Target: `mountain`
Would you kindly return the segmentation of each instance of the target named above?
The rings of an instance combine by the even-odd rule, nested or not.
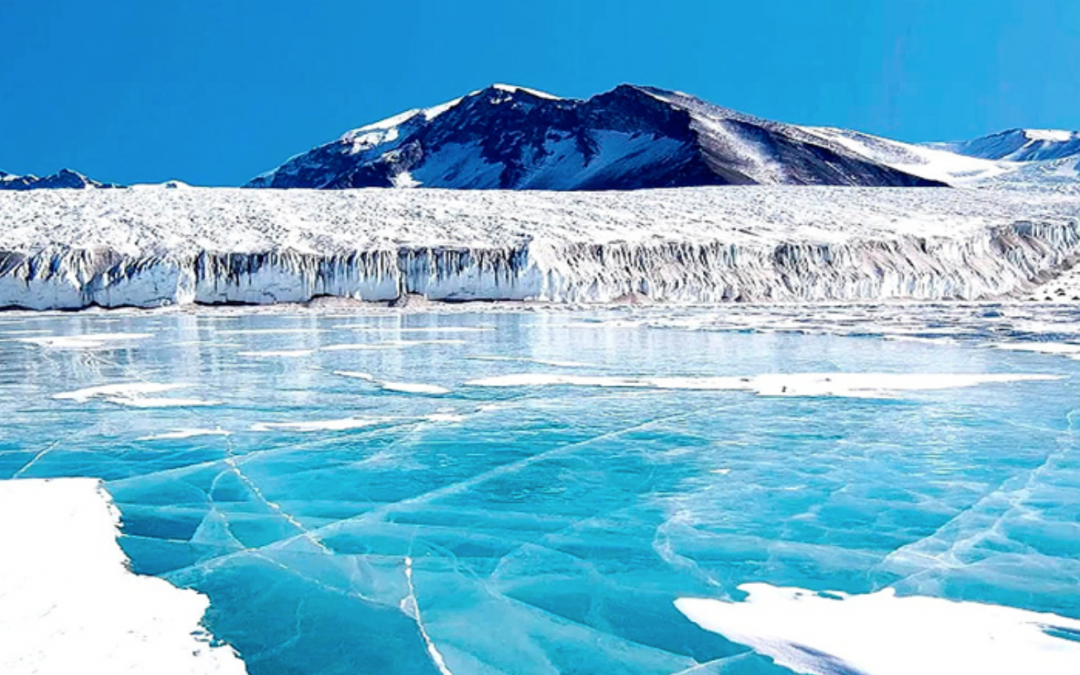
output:
[[[821,138],[843,146],[851,152],[871,162],[882,164],[903,172],[952,185],[981,185],[1013,170],[1011,166],[998,161],[961,155],[936,146],[925,146],[901,142],[846,129],[825,127],[804,127],[804,130]]]
[[[115,188],[119,186],[93,180],[77,172],[66,169],[63,169],[55,173],[41,178],[31,175],[21,176],[0,171],[0,190],[13,190],[17,191],[43,189],[86,189]]]
[[[1002,132],[966,141],[927,144],[928,147],[944,150],[962,155],[986,159],[1016,162],[1051,161],[1080,155],[1080,132],[1058,130],[1013,129]]]
[[[606,190],[721,185],[942,186],[946,181],[904,170],[855,151],[838,139],[798,126],[768,121],[717,106],[685,94],[648,87],[624,85],[585,100],[560,98],[521,87],[494,85],[437,107],[413,110],[347,133],[339,139],[292,158],[280,167],[251,180],[246,187],[335,189],[367,187],[427,187],[469,189]]]

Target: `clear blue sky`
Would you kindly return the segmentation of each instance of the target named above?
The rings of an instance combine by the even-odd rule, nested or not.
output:
[[[1014,126],[1080,128],[1080,3],[1076,0],[409,0],[370,2],[359,0],[48,0],[0,0],[0,170],[42,174],[67,166],[101,179],[129,183],[180,179],[196,184],[237,184],[351,128],[414,107],[435,104],[497,81],[518,84],[580,98],[626,82],[683,90],[722,105],[782,121],[843,126],[912,141],[966,138]]]

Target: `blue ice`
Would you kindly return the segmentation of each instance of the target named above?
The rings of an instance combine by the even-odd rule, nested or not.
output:
[[[991,349],[976,341],[948,343],[787,332],[688,330],[627,324],[602,313],[512,312],[377,314],[221,310],[203,313],[0,314],[0,478],[102,477],[123,515],[122,545],[138,571],[196,589],[212,599],[206,623],[216,636],[237,648],[252,674],[333,673],[496,673],[774,674],[791,672],[687,620],[672,603],[682,596],[740,599],[739,585],[757,583],[859,594],[893,587],[897,592],[992,603],[1080,618],[1080,446],[1076,434],[1080,362],[1055,356]],[[771,397],[748,391],[562,385],[477,387],[465,383],[504,374],[557,374],[606,378],[697,378],[789,373],[929,373],[1054,375],[1064,379],[988,383],[954,388],[889,392],[879,397]]]

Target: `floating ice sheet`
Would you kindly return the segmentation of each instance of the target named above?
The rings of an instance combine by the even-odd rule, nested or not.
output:
[[[153,673],[163,675],[237,675],[247,672],[243,663],[229,646],[215,646],[200,624],[209,600],[194,591],[177,589],[164,580],[131,574],[126,559],[116,541],[119,519],[99,481],[88,479],[0,481],[0,541],[4,541],[0,562],[0,627],[0,670],[7,675],[62,673]]]
[[[824,593],[752,583],[738,587],[749,595],[741,602],[688,598],[676,600],[676,607],[698,626],[750,647],[798,673],[813,675],[955,675],[962,673],[985,675],[1015,675],[1022,672],[1043,675],[1075,675],[1080,664],[1080,621],[1049,614],[971,602],[959,602],[929,597],[897,597],[890,589],[866,595]]]

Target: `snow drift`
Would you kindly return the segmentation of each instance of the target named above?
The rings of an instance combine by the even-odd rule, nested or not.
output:
[[[632,295],[669,302],[984,299],[1024,292],[1069,268],[1080,254],[1080,195],[1017,192],[784,187],[739,187],[592,193],[460,191],[166,189],[146,187],[104,191],[44,191],[0,194],[0,307],[43,309],[191,304],[304,302],[323,295],[384,302],[414,294],[441,301],[532,300],[559,302],[610,302]]]

